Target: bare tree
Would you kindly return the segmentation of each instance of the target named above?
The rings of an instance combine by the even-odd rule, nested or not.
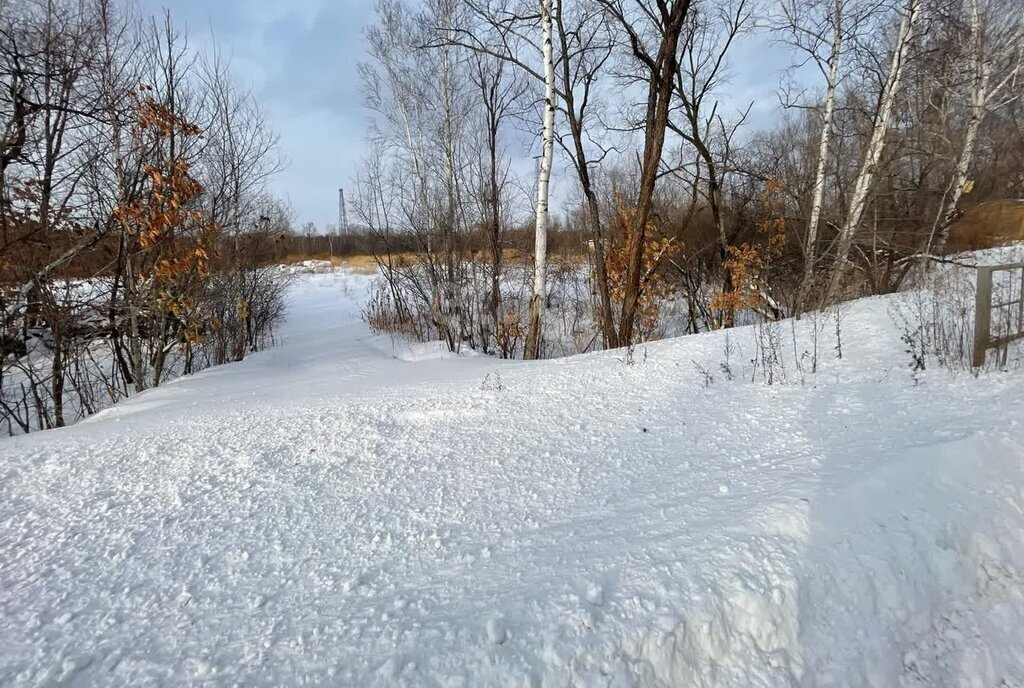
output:
[[[734,233],[728,226],[723,199],[724,176],[727,172],[733,140],[739,127],[746,118],[746,112],[740,113],[739,122],[727,123],[719,113],[716,91],[723,81],[729,51],[739,36],[749,27],[752,17],[747,0],[739,0],[729,5],[723,5],[713,14],[691,9],[683,34],[680,67],[675,77],[675,92],[679,105],[676,120],[669,120],[669,127],[695,150],[699,162],[693,174],[693,189],[700,189],[701,170],[706,177],[706,189],[703,194],[710,209],[718,240],[719,255],[722,267],[722,292],[729,295],[734,289],[733,278],[727,260]],[[720,326],[732,327],[733,312],[727,309],[720,315]]]
[[[394,237],[399,226],[417,241],[416,258],[385,274],[403,281],[439,336],[455,352],[465,339],[474,337],[473,310],[466,302],[465,288],[468,281],[468,247],[465,240],[470,223],[464,201],[464,171],[469,165],[466,148],[470,122],[472,82],[467,56],[462,50],[438,39],[462,26],[462,5],[454,0],[434,0],[417,12],[394,0],[385,0],[378,4],[378,23],[368,29],[371,61],[361,64],[367,106],[376,113],[375,135],[383,150],[391,154],[389,167],[374,166],[373,176],[365,178],[359,188],[365,194],[369,180],[387,184],[389,193],[396,194],[397,212],[390,216],[393,226],[382,229],[381,236]],[[373,198],[356,199],[359,205],[369,206]],[[384,261],[394,264],[388,255]]]
[[[804,268],[795,310],[798,316],[802,312],[812,287],[818,260],[817,252],[818,234],[825,197],[826,175],[829,160],[837,91],[842,79],[841,64],[849,35],[860,23],[857,17],[847,17],[851,0],[834,0],[830,3],[810,2],[803,0],[781,0],[773,28],[784,43],[798,50],[803,60],[811,60],[824,79],[825,87],[824,102],[821,109],[821,118],[811,202],[807,222],[804,243]]]
[[[480,166],[481,209],[490,259],[489,273],[490,289],[486,299],[486,318],[482,312],[478,328],[484,352],[490,350],[490,340],[496,339],[502,326],[501,299],[501,285],[503,265],[504,218],[507,182],[509,175],[509,162],[504,156],[501,138],[508,119],[520,115],[522,110],[521,103],[527,85],[519,73],[506,61],[485,53],[473,51],[471,61],[471,76],[480,93],[481,126],[483,143],[482,152],[485,157]]]
[[[596,96],[596,84],[613,53],[614,41],[604,14],[596,4],[585,2],[573,3],[573,12],[566,11],[565,2],[557,2],[554,13],[558,50],[559,88],[558,94],[566,120],[570,142],[556,132],[558,142],[571,161],[577,177],[585,204],[594,256],[594,279],[597,296],[597,318],[606,348],[618,345],[618,335],[615,326],[607,270],[604,226],[594,180],[594,168],[604,157],[607,151],[599,147],[595,154],[589,151],[596,145],[595,122],[592,113]]]
[[[107,0],[31,0],[0,5],[0,75],[5,87],[0,102],[2,173],[0,177],[0,315],[0,343],[6,355],[0,367],[0,408],[10,432],[59,426],[173,375],[193,370],[193,353],[206,346],[223,267],[218,263],[220,219],[210,209],[213,204],[196,175],[213,169],[215,146],[198,134],[216,119],[196,125],[217,93],[197,78],[195,54],[167,17],[142,23],[133,10]],[[280,283],[263,278],[245,293],[261,312],[251,320],[249,343],[265,341],[266,326],[280,318]],[[222,169],[242,169],[251,177],[258,167],[245,151],[268,140],[247,136],[242,147],[227,151],[235,160]],[[238,333],[236,324],[225,322],[218,332]],[[242,126],[240,109],[228,114]],[[242,189],[240,196],[255,195],[255,187]]]
[[[644,141],[635,207],[631,217],[627,240],[627,270],[623,300],[617,331],[617,345],[631,344],[645,274],[644,257],[656,186],[660,175],[662,156],[676,76],[679,66],[679,51],[680,39],[690,7],[690,0],[632,0],[598,0],[610,19],[624,36],[632,60],[641,71],[646,88],[646,102],[642,128]]]
[[[845,219],[839,230],[838,245],[835,264],[824,295],[824,302],[830,301],[837,292],[849,261],[849,255],[855,234],[860,225],[882,156],[892,113],[902,77],[915,36],[915,28],[922,14],[923,0],[909,0],[900,13],[900,20],[889,70],[879,94],[871,136],[864,154],[860,170],[855,181]]]
[[[1007,99],[1002,97],[1008,87],[1024,76],[1024,12],[1015,12],[1014,7],[998,0],[964,0],[967,32],[962,52],[967,74],[967,119],[954,172],[942,205],[935,220],[925,253],[942,252],[948,239],[950,228],[958,216],[958,205],[967,185],[980,130],[986,116],[990,111],[1018,98],[1020,94],[1010,94]]]

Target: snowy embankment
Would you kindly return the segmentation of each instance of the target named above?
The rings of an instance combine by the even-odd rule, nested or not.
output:
[[[639,348],[628,366],[620,351],[531,364],[441,355],[436,347],[404,345],[371,335],[357,317],[367,278],[329,273],[298,280],[284,346],[140,395],[73,427],[4,441],[0,451],[0,685],[231,685],[816,686],[1024,686],[1024,374],[1020,371],[973,377],[929,370],[914,383],[884,299],[857,301],[842,320],[843,359],[837,360],[827,339],[819,372],[773,386],[749,382],[752,331],[689,337]],[[733,380],[721,368],[728,347]]]

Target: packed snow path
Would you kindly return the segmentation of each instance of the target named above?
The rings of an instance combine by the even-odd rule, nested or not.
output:
[[[400,344],[370,334],[357,317],[367,279],[330,273],[303,277],[293,290],[290,320],[280,348],[149,391],[74,427],[0,442],[0,685],[681,686],[1023,686],[1024,662],[1024,374],[1013,372],[974,378],[930,371],[915,385],[882,299],[856,303],[844,323],[844,359],[835,361],[827,344],[821,373],[773,386],[738,379],[753,350],[749,333],[734,332],[733,381],[723,373],[724,337],[718,334],[662,342],[637,351],[633,366],[615,352],[530,364],[440,355],[437,347]]]

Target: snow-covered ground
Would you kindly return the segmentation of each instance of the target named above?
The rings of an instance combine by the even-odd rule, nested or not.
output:
[[[832,326],[825,328],[819,373],[798,375],[790,353],[786,384],[750,383],[753,330],[729,334],[731,381],[723,370],[727,346],[723,332],[660,342],[637,350],[630,366],[618,351],[529,364],[441,354],[437,345],[410,345],[371,335],[357,316],[369,278],[332,272],[298,278],[283,346],[143,393],[70,428],[11,439],[0,444],[0,685],[663,686],[1024,686],[1024,371],[969,376],[928,369],[913,380],[885,299],[857,301],[842,321],[843,359],[834,358]]]

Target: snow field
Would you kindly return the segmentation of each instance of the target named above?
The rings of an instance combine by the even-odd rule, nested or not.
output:
[[[1020,371],[974,377],[929,370],[914,383],[883,298],[856,302],[844,320],[844,359],[836,360],[825,343],[820,373],[781,385],[751,384],[752,331],[735,330],[731,382],[721,370],[725,338],[719,333],[654,343],[636,351],[631,366],[618,351],[529,364],[441,354],[437,348],[372,336],[357,318],[367,278],[333,272],[299,277],[284,346],[140,395],[71,428],[13,439],[0,445],[0,685],[688,686],[1024,686],[1024,584],[1024,388]],[[715,376],[709,385],[694,363]]]

